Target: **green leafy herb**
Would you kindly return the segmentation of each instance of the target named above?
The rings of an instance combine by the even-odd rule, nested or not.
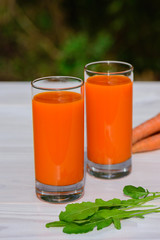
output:
[[[85,219],[90,216],[94,214],[97,210],[98,212],[98,207],[95,203],[89,202],[82,202],[81,204],[77,203],[73,204],[68,204],[66,207],[66,211],[60,213],[59,218],[61,221],[72,222],[75,220],[81,220]]]
[[[126,186],[125,186],[123,190],[124,194],[128,196],[129,196],[134,199],[138,199],[142,197],[146,197],[149,193],[149,191],[144,189],[143,187],[137,187],[130,185]]]
[[[60,221],[55,221],[53,222],[47,223],[46,226],[47,228],[54,227],[61,227],[66,226],[66,222]]]
[[[120,230],[121,228],[121,223],[119,218],[113,218],[113,222],[116,229]]]
[[[116,198],[106,201],[100,199],[96,199],[95,202],[85,202],[72,204],[68,204],[65,210],[59,214],[59,221],[56,221],[46,224],[46,228],[55,227],[63,227],[63,232],[70,234],[86,233],[93,230],[95,227],[99,230],[109,226],[113,223],[116,229],[121,229],[121,220],[131,218],[133,217],[142,218],[147,214],[160,212],[160,207],[155,207],[155,205],[146,205],[145,203],[160,197],[160,192],[150,192],[141,187],[137,187],[130,185],[124,187],[123,191],[125,195],[131,197],[132,199],[125,200],[121,200]],[[146,207],[152,207],[149,209],[143,209]],[[131,210],[135,208],[137,210]]]

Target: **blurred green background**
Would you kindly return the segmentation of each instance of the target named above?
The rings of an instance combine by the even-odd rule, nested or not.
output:
[[[106,60],[118,60],[130,62],[135,67],[135,80],[148,81],[160,81],[160,1],[156,0],[152,1],[142,0],[80,0],[0,0],[0,81],[30,81],[38,77],[53,75],[71,75],[83,78],[83,71],[84,65],[91,61]]]

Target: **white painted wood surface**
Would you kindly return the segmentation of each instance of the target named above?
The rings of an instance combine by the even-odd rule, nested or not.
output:
[[[43,202],[37,199],[34,190],[34,162],[33,157],[32,134],[31,92],[30,83],[22,82],[0,82],[0,239],[9,240],[46,240],[50,239],[61,240],[87,240],[96,239],[100,240],[111,239],[109,240],[118,239],[128,240],[137,239],[160,239],[160,213],[148,215],[143,219],[131,219],[122,221],[122,230],[116,230],[111,226],[100,231],[95,230],[87,234],[73,235],[69,235],[62,233],[62,229],[58,228],[45,228],[46,223],[58,219],[58,214],[65,208],[65,204],[57,205]],[[116,197],[125,199],[122,193],[122,189],[126,184],[141,185],[153,191],[160,191],[160,150],[133,155],[133,166],[132,173],[128,176],[120,179],[112,180],[102,180],[92,177],[87,174],[86,179],[85,195],[77,202],[86,201],[93,201],[97,198],[102,198],[106,200]],[[160,112],[160,82],[134,82],[134,105],[133,124],[134,126],[144,121]],[[156,200],[154,204],[160,204],[160,200]]]

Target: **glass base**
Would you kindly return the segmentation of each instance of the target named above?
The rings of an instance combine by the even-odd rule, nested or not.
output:
[[[109,179],[119,178],[123,177],[127,175],[131,172],[131,158],[126,161],[119,164],[105,165],[101,164],[97,164],[88,160],[87,163],[87,171],[89,174],[98,178]]]
[[[65,186],[55,186],[43,184],[38,181],[36,181],[36,194],[39,199],[45,201],[52,203],[64,203],[76,200],[83,196],[84,192],[84,180],[82,180],[82,181],[76,184]]]

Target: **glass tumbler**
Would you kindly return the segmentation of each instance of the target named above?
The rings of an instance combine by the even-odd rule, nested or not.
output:
[[[87,133],[87,156],[88,160],[87,169],[88,173],[96,177],[109,179],[122,177],[130,173],[131,169],[131,157],[132,135],[132,98],[133,68],[131,64],[125,62],[115,61],[100,61],[98,62],[93,62],[86,65],[84,70],[85,76],[86,101]]]
[[[72,201],[82,196],[84,191],[84,100],[83,91],[84,84],[82,80],[78,78],[66,76],[50,76],[48,77],[40,78],[32,81],[32,101],[33,123],[34,154],[35,166],[35,185],[37,197],[45,201],[55,203],[60,203]]]

